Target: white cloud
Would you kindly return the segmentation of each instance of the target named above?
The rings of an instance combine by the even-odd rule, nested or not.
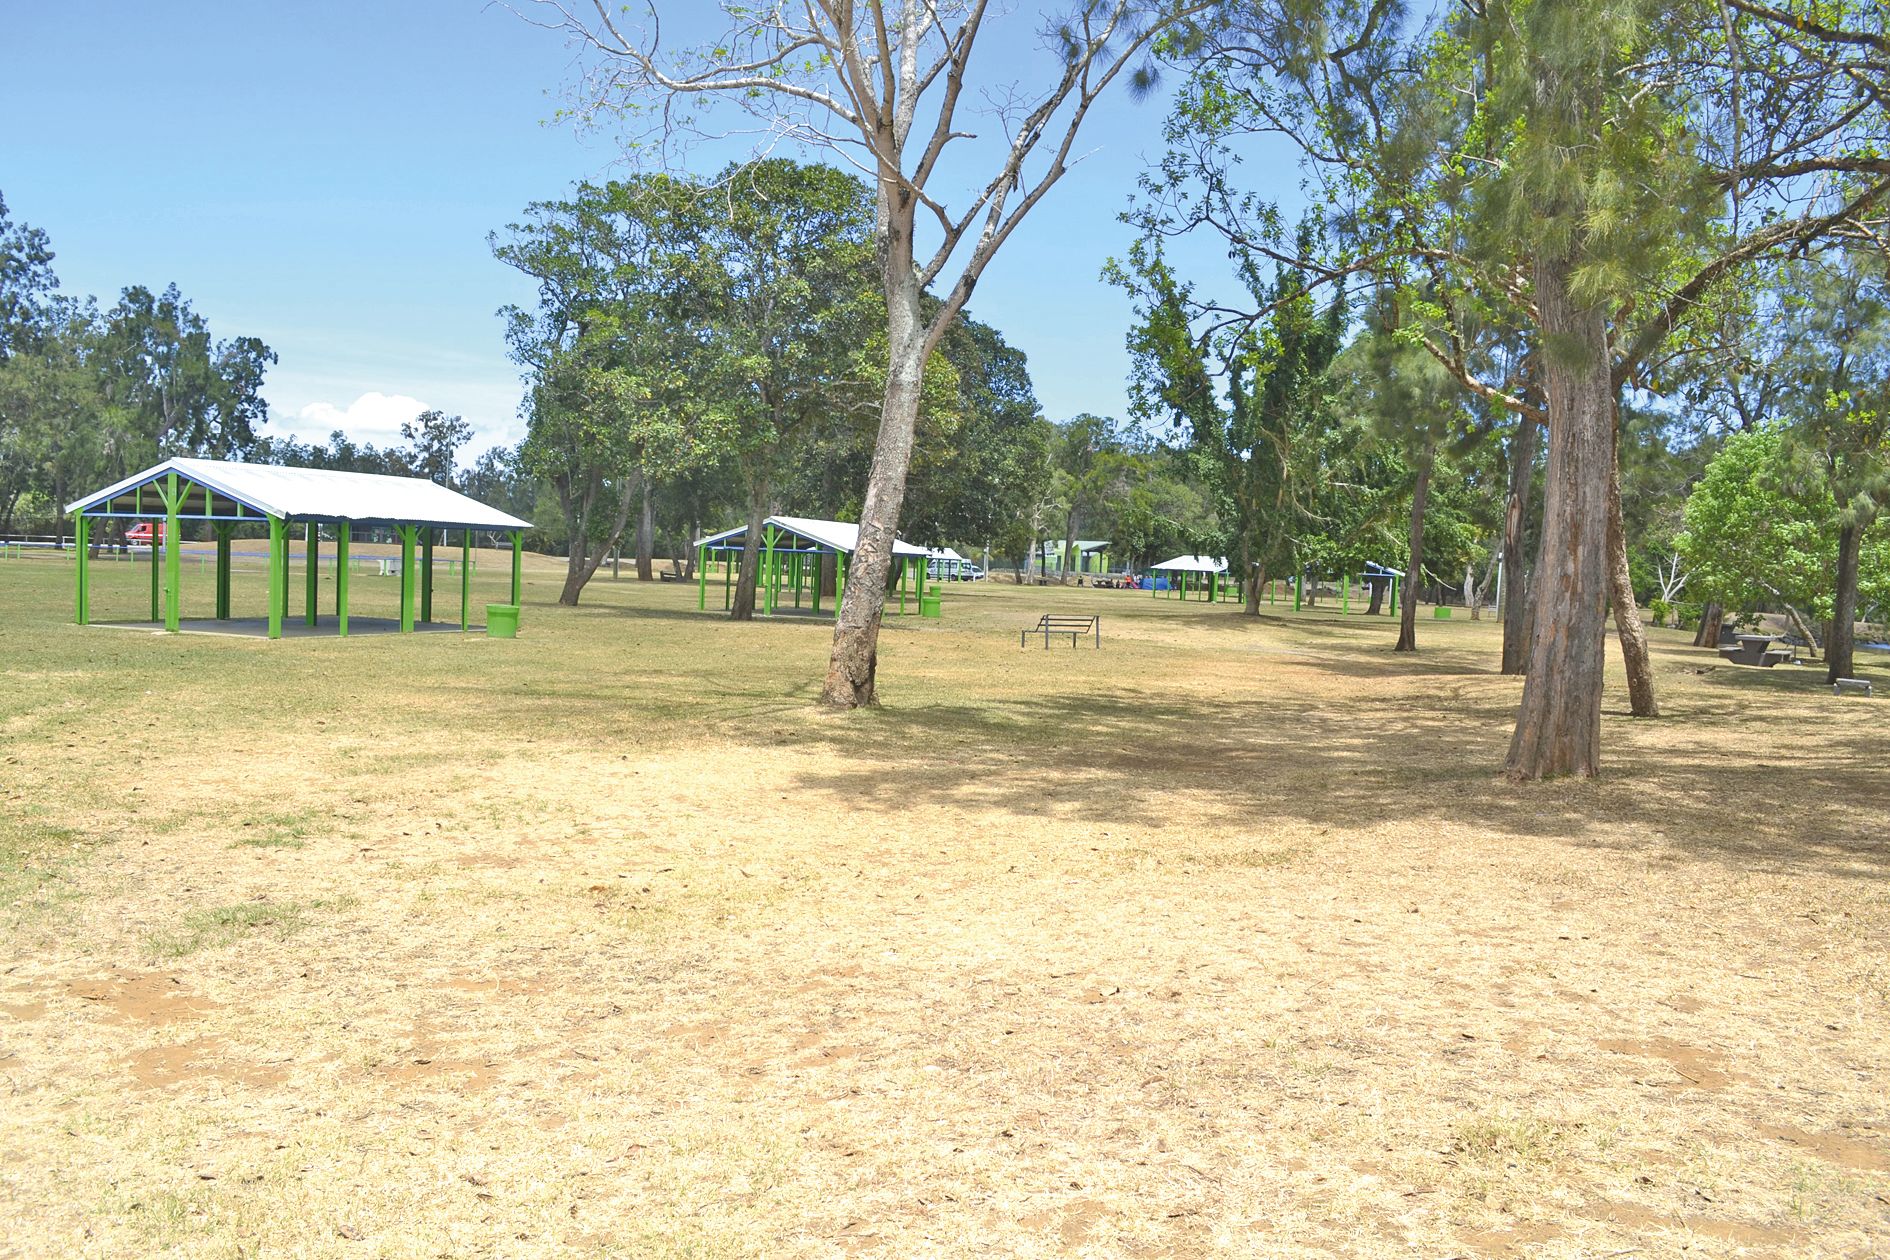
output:
[[[390,395],[370,390],[343,408],[329,402],[314,402],[300,408],[292,420],[277,415],[271,426],[274,432],[292,435],[306,441],[321,443],[335,430],[340,430],[355,442],[370,442],[378,446],[401,442],[400,427],[427,409],[427,404],[407,395]]]

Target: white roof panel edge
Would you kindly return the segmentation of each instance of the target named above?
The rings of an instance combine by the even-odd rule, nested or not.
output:
[[[67,505],[66,512],[80,512],[171,472],[271,516],[282,518],[382,522],[476,529],[526,529],[532,525],[449,488],[421,478],[174,457]]]

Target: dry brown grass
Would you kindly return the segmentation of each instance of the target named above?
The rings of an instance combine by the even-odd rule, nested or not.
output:
[[[1606,780],[1516,788],[1496,778],[1518,683],[1493,675],[1494,625],[1423,621],[1419,657],[1393,656],[1391,623],[1178,606],[1131,593],[954,588],[943,626],[897,623],[883,640],[884,710],[838,718],[809,707],[828,637],[818,624],[733,625],[694,613],[693,589],[599,583],[575,612],[532,604],[516,643],[450,637],[269,643],[87,632],[64,624],[64,580],[49,563],[0,569],[0,839],[9,943],[0,989],[0,1171],[5,1255],[608,1256],[658,1255],[1867,1256],[1890,1249],[1890,915],[1884,710],[1822,693],[1811,671],[1731,669],[1665,635],[1657,650],[1667,719],[1636,724],[1611,694]],[[1048,606],[1103,610],[1104,650],[1018,648],[1014,628]],[[551,566],[532,569],[534,602],[556,591]]]

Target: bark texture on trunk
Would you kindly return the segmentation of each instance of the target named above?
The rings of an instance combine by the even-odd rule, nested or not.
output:
[[[1537,431],[1536,421],[1529,415],[1518,415],[1516,431],[1511,439],[1502,554],[1504,583],[1502,616],[1503,624],[1501,674],[1518,675],[1526,673],[1528,650],[1528,571],[1524,562],[1526,530],[1533,484]]]
[[[1415,652],[1417,648],[1415,633],[1417,604],[1423,560],[1423,528],[1433,461],[1432,451],[1427,447],[1421,454],[1414,486],[1409,529],[1409,559],[1406,583],[1407,596],[1400,611],[1400,631],[1394,650],[1400,652]]]
[[[1625,664],[1632,716],[1650,718],[1659,716],[1649,649],[1633,591],[1625,535],[1618,456],[1611,462],[1608,491],[1609,592]]]
[[[1381,613],[1384,596],[1388,586],[1388,581],[1374,582],[1370,584],[1370,598],[1366,616],[1377,616]]]
[[[862,507],[858,542],[849,566],[823,692],[825,704],[848,709],[876,703],[877,640],[892,568],[892,547],[903,502],[921,396],[923,369],[927,348],[916,273],[912,272],[910,239],[896,242],[886,266],[889,318],[889,371],[871,469]]]
[[[1535,295],[1543,341],[1548,428],[1548,451],[1540,558],[1533,583],[1535,606],[1525,685],[1505,770],[1513,780],[1535,780],[1564,775],[1593,776],[1599,773],[1601,708],[1608,573],[1608,503],[1614,443],[1614,392],[1604,316],[1599,310],[1576,303],[1567,288],[1574,261],[1568,254],[1543,250],[1534,259]]]
[[[1840,525],[1836,591],[1834,603],[1834,615],[1825,646],[1828,684],[1853,676],[1856,609],[1861,543],[1863,527],[1854,520]]]
[[[654,523],[653,490],[650,480],[647,476],[641,478],[641,507],[637,534],[636,567],[638,579],[642,581],[654,581]]]
[[[768,482],[765,478],[757,477],[751,482],[749,509],[741,566],[733,597],[730,616],[732,620],[747,621],[754,618],[757,598],[763,525],[767,515]]]
[[[1244,594],[1244,614],[1251,616],[1258,616],[1260,611],[1260,593],[1265,581],[1264,566],[1256,566],[1253,561],[1251,540],[1243,539],[1241,549],[1241,573],[1245,578],[1247,584]]]
[[[1715,648],[1719,646],[1720,632],[1724,616],[1723,608],[1717,601],[1708,603],[1703,607],[1693,646]]]

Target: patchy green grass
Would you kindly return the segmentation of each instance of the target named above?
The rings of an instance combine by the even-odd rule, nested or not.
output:
[[[331,907],[331,903],[313,902],[247,902],[188,912],[179,917],[174,927],[152,934],[146,938],[147,950],[151,957],[163,960],[177,959],[205,950],[222,948],[264,932],[280,941],[307,927],[310,912]]]

